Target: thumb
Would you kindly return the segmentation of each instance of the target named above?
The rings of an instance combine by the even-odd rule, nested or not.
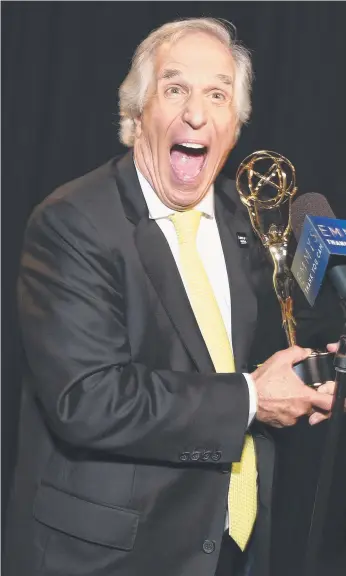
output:
[[[313,351],[309,348],[302,348],[296,345],[295,345],[285,350],[285,360],[286,360],[292,365],[299,362],[304,360],[310,356],[312,352]]]

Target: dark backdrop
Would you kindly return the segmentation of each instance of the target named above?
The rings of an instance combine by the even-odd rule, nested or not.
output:
[[[346,217],[345,193],[346,73],[346,10],[343,2],[4,2],[2,6],[2,80],[3,144],[2,148],[3,232],[3,414],[2,419],[3,435],[3,511],[6,505],[16,451],[16,434],[20,385],[21,351],[16,318],[15,287],[22,237],[26,221],[33,207],[57,186],[94,168],[122,150],[117,138],[117,90],[127,71],[135,46],[155,27],[173,18],[208,15],[229,19],[237,26],[239,38],[252,50],[256,77],[253,96],[253,115],[227,165],[227,169],[232,176],[239,162],[253,150],[266,148],[275,150],[287,156],[296,167],[300,192],[315,191],[325,194],[338,217]],[[306,541],[321,448],[326,430],[325,424],[311,430],[304,421],[294,429],[276,433],[279,453],[275,499],[273,552],[274,576],[299,576]],[[345,491],[345,439],[339,455],[333,489],[334,496],[340,489],[344,498],[332,498],[323,552],[329,576],[342,572],[342,559],[346,546]],[[265,321],[270,327],[270,310]]]

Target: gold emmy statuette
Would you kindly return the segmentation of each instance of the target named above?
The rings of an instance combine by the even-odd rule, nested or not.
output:
[[[269,253],[274,263],[273,282],[275,291],[280,304],[284,328],[289,346],[296,344],[295,323],[293,315],[292,289],[293,277],[287,265],[287,256],[288,244],[291,233],[291,201],[297,190],[296,186],[295,169],[289,160],[275,152],[265,151],[259,151],[251,154],[239,166],[236,177],[236,186],[242,202],[248,210],[252,225],[254,230],[259,237],[264,247]],[[287,204],[285,214],[283,214],[283,204]],[[268,217],[268,211],[272,212],[273,217]]]
[[[292,291],[294,283],[294,278],[287,264],[288,246],[291,235],[291,211],[292,199],[297,192],[295,168],[287,158],[275,152],[264,150],[254,152],[242,161],[237,171],[236,178],[236,185],[241,201],[247,208],[253,229],[260,239],[265,249],[269,253],[274,265],[273,278],[273,285],[280,305],[283,325],[289,347],[296,344],[296,335]],[[332,355],[327,352],[315,351],[307,360],[296,365],[295,370],[305,383],[313,386],[330,379],[334,380],[335,373],[332,361]]]

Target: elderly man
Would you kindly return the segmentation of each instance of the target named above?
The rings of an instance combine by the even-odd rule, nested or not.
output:
[[[251,65],[247,51],[235,43],[224,24],[209,18],[170,23],[153,32],[137,49],[131,69],[120,90],[121,141],[132,149],[128,154],[55,191],[34,212],[27,227],[19,283],[19,305],[23,340],[28,362],[27,382],[23,392],[19,457],[9,514],[5,576],[202,576],[246,574],[268,576],[273,445],[262,423],[278,426],[292,425],[303,414],[330,410],[332,395],[307,388],[293,372],[292,364],[307,357],[310,351],[299,347],[278,352],[249,376],[248,355],[257,318],[258,247],[232,181],[219,174],[250,111]],[[236,233],[240,231],[249,237],[245,249],[238,244]]]

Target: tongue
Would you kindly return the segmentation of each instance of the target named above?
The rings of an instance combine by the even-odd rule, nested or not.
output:
[[[195,178],[200,172],[202,168],[204,162],[205,154],[197,155],[190,155],[187,153],[176,150],[171,151],[171,164],[174,171],[179,179],[185,180],[189,180]]]

